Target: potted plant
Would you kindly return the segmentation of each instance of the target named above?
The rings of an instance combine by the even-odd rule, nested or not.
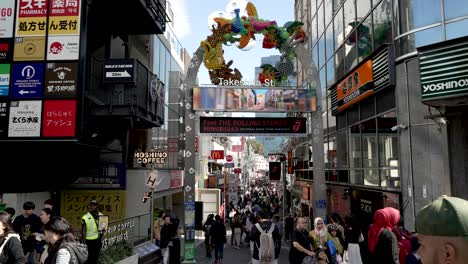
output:
[[[132,248],[128,244],[124,242],[120,242],[109,247],[104,250],[102,250],[99,256],[98,263],[103,264],[117,264],[115,263],[123,264],[138,263],[138,256],[134,253]]]

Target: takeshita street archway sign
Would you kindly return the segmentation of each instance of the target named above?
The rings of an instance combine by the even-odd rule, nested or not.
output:
[[[325,166],[323,156],[324,151],[323,138],[323,125],[321,103],[321,91],[317,67],[312,62],[311,55],[304,46],[306,36],[302,28],[303,22],[289,22],[280,28],[275,21],[260,19],[254,5],[243,0],[231,0],[230,4],[234,18],[213,15],[209,18],[215,22],[211,25],[212,33],[206,40],[202,41],[200,46],[193,55],[183,83],[181,88],[185,91],[185,149],[184,153],[185,163],[184,195],[185,215],[185,238],[184,248],[185,258],[184,263],[196,263],[194,258],[195,246],[194,242],[195,236],[195,226],[192,209],[195,208],[195,157],[196,117],[193,107],[193,88],[196,84],[199,69],[202,62],[208,69],[212,83],[216,85],[220,78],[225,79],[242,80],[242,75],[239,70],[230,68],[234,61],[225,62],[223,54],[223,45],[234,45],[242,49],[248,49],[249,43],[255,39],[255,34],[263,34],[266,39],[263,44],[265,48],[277,48],[281,54],[281,61],[275,65],[264,65],[260,81],[271,80],[281,81],[288,76],[295,75],[292,59],[297,58],[301,65],[304,73],[303,84],[311,89],[315,89],[317,104],[315,112],[311,113],[310,119],[310,139],[312,143],[314,165],[313,169],[314,177],[314,204],[326,204]],[[314,216],[326,217],[326,206],[314,206]]]
[[[280,60],[276,65],[266,64],[261,66],[262,70],[256,83],[273,86],[287,80],[288,76],[295,76],[294,67],[294,60],[296,56],[294,49],[299,43],[303,43],[307,35],[302,28],[303,22],[291,21],[284,24],[284,26],[278,26],[277,22],[273,20],[265,20],[260,17],[254,4],[250,2],[238,1],[231,1],[226,9],[226,12],[218,11],[213,12],[208,19],[208,25],[213,33],[205,40],[201,41],[200,46],[204,50],[203,59],[204,66],[209,70],[209,75],[212,83],[216,85],[223,84],[227,82],[236,83],[243,83],[241,72],[236,68],[232,69],[233,60],[226,62],[224,55],[223,45],[231,46],[233,45],[242,50],[250,50],[256,43],[256,34],[263,34],[263,40],[262,47],[266,49],[278,49],[281,55]]]

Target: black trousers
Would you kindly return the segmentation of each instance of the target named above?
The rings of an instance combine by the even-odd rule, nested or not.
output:
[[[102,245],[102,243],[101,239],[97,239],[93,240],[86,240],[86,244],[88,248],[88,259],[86,263],[89,264],[97,264],[97,262]]]

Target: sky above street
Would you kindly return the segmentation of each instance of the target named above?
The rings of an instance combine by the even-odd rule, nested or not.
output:
[[[183,47],[192,55],[199,46],[201,41],[206,39],[211,33],[208,26],[208,17],[213,13],[219,11],[225,11],[228,5],[233,0],[168,0],[171,4],[174,15],[175,32]],[[243,75],[243,79],[249,82],[254,80],[254,68],[260,65],[260,61],[261,57],[273,55],[280,55],[277,49],[262,49],[262,43],[263,39],[261,35],[256,35],[257,40],[255,45],[250,51],[243,51],[234,46],[223,46],[225,52],[224,55],[226,61],[234,60],[232,67],[238,68]],[[267,20],[275,20],[279,26],[283,26],[286,22],[294,20],[294,0],[254,0],[250,1],[256,6],[260,18]],[[209,84],[210,82],[207,69],[202,65],[199,72],[199,78],[200,84]]]

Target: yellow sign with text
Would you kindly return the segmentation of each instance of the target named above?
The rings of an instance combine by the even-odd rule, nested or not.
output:
[[[17,29],[16,36],[45,36],[47,27],[46,28],[47,22],[47,18],[45,17],[19,17],[17,23]]]
[[[97,199],[99,212],[109,217],[108,222],[120,220],[125,218],[126,211],[125,204],[125,191],[119,190],[71,190],[69,191],[63,191],[61,195],[61,215],[67,219],[72,225],[74,229],[80,229],[81,225],[81,217],[89,211],[90,200]]]
[[[49,16],[48,34],[51,35],[78,35],[79,33],[79,17],[77,16],[56,16],[58,17],[51,16],[50,18]]]

